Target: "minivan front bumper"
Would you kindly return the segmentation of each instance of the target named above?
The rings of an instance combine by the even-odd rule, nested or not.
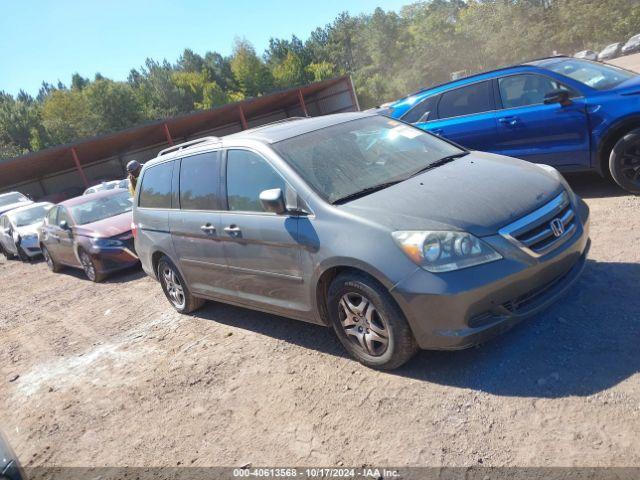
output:
[[[520,321],[538,313],[559,299],[578,279],[585,265],[590,244],[589,235],[589,209],[582,200],[578,200],[578,209],[581,225],[570,240],[548,255],[538,258],[533,258],[499,235],[483,238],[504,256],[503,260],[458,271],[435,275],[419,268],[405,279],[394,286],[391,292],[407,318],[419,346],[424,349],[456,350],[466,348],[483,342],[509,329]]]

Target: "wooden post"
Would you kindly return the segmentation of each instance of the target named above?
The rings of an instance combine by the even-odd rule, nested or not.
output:
[[[71,150],[72,156],[76,167],[83,181],[85,188],[89,188],[89,184],[81,165],[76,151],[75,147],[72,147]]]
[[[239,114],[242,127],[243,130],[245,130],[249,127],[248,126],[244,113],[242,106],[243,105],[239,105]]]
[[[166,123],[163,123],[163,128],[167,142],[170,146],[173,146],[174,144],[173,140],[170,133],[169,129]]]
[[[310,117],[309,116],[306,105],[304,99],[301,89],[298,89],[297,94],[298,92],[298,97],[300,105],[305,116],[308,117]]]

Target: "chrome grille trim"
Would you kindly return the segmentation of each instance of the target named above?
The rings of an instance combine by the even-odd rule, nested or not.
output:
[[[538,257],[549,253],[573,236],[578,228],[575,214],[567,193],[563,192],[548,203],[531,213],[500,229],[498,233],[530,255]],[[559,237],[555,237],[549,222],[556,219],[560,220],[564,228],[564,232]]]

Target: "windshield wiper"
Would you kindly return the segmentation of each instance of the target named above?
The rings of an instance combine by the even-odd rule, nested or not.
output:
[[[367,195],[384,189],[396,184],[404,180],[403,178],[399,180],[395,180],[364,188],[333,201],[332,204],[337,205],[342,204],[347,202]]]
[[[454,160],[465,156],[469,154],[468,150],[459,153],[446,156],[427,165],[412,173],[409,177],[413,177],[422,173],[428,170],[441,166]]]

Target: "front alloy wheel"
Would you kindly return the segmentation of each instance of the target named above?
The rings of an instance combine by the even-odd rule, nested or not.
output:
[[[384,354],[389,344],[389,335],[387,323],[384,319],[377,311],[372,302],[363,295],[357,293],[351,292],[343,295],[339,303],[339,311],[340,321],[344,331],[348,338],[360,349],[365,353],[374,357],[378,357]]]
[[[408,361],[419,349],[403,313],[393,299],[387,289],[376,280],[363,272],[346,271],[340,274],[333,280],[327,293],[327,313],[338,339],[349,353],[356,359],[369,367],[388,370],[396,368]]]
[[[86,275],[89,280],[93,282],[100,282],[104,277],[99,273],[93,260],[89,254],[83,250],[79,254],[81,264]]]
[[[630,192],[636,194],[640,194],[640,129],[636,129],[628,133],[616,143],[610,155],[609,164],[611,174],[618,185]]]

